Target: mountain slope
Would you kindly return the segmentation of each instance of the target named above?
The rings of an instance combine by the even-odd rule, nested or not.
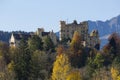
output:
[[[10,40],[11,33],[9,32],[0,31],[0,41],[4,42],[9,43],[9,38]]]
[[[107,43],[107,39],[109,36],[111,34],[115,32],[120,34],[120,15],[118,16],[106,21],[90,21],[89,19],[88,23],[89,27],[89,32],[90,32],[95,29],[97,29],[98,30],[101,41],[101,46],[102,48],[104,44],[105,45]]]
[[[20,34],[18,33],[25,34],[31,34],[33,32],[28,32],[20,31],[16,31],[8,32],[0,31],[0,41],[4,42],[8,44],[9,44],[9,41],[12,33],[13,33]]]
[[[104,36],[105,35],[110,34],[114,32],[120,33],[120,15],[104,22],[102,21],[89,21],[91,20],[88,21],[89,29],[90,33],[93,29],[97,29],[99,31],[100,37]]]

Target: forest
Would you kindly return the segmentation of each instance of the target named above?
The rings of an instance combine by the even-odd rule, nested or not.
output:
[[[18,47],[11,47],[5,43],[4,42],[0,42],[0,80],[120,80],[120,35],[116,33],[111,34],[111,35],[108,40],[108,43],[104,45],[104,47],[103,48],[99,50],[95,48],[88,47],[84,47],[81,43],[81,36],[77,33],[79,32],[75,32],[72,39],[70,43],[67,47],[65,46],[64,46],[66,42],[65,41],[59,42],[59,44],[57,46],[53,44],[52,40],[48,36],[44,38],[44,43],[41,38],[35,35],[28,39],[28,41],[24,40],[24,37],[20,42],[20,43]]]

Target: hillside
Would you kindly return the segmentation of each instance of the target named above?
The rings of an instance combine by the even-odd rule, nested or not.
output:
[[[16,31],[8,32],[0,31],[0,41],[4,42],[8,44],[9,44],[9,41],[12,33],[16,33],[29,34],[33,32],[28,32],[20,31]]]
[[[11,33],[9,32],[0,31],[0,41],[4,42],[9,43],[9,38],[10,40]]]

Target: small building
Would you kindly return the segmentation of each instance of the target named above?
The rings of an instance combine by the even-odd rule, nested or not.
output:
[[[53,30],[49,32],[45,32],[43,28],[38,28],[36,32],[36,36],[37,35],[41,38],[43,39],[44,37],[49,36],[53,42],[55,46],[56,44],[57,46],[57,37],[55,33],[54,34]]]
[[[10,43],[10,47],[18,47],[21,39],[29,40],[27,39],[31,37],[31,36],[32,35],[28,34],[23,33],[25,34],[21,33],[12,33],[9,43]]]
[[[98,30],[94,30],[90,33],[89,37],[89,41],[88,45],[91,47],[95,47],[96,45],[100,44],[100,42]]]

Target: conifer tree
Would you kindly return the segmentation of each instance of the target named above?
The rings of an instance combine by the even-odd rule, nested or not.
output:
[[[43,46],[45,51],[49,51],[53,52],[55,49],[54,43],[53,42],[49,36],[45,37],[44,41],[44,45]]]
[[[35,35],[33,36],[30,38],[29,38],[28,42],[28,46],[30,51],[33,52],[37,50],[42,50],[43,48],[43,44],[42,40],[39,36]]]
[[[31,55],[28,49],[27,48],[27,43],[23,38],[20,42],[20,44],[18,48],[17,49],[16,53],[14,54],[15,56],[14,57],[14,61],[13,59],[14,63],[14,70],[16,75],[16,79],[19,80],[28,80],[29,79],[30,69],[30,65],[31,67],[30,63],[31,59]]]

